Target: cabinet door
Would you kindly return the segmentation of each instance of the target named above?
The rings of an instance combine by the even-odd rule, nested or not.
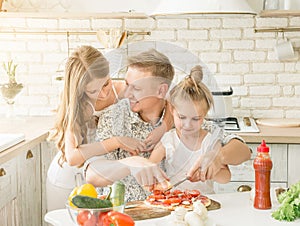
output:
[[[257,147],[261,144],[247,144],[253,151],[252,156],[251,154],[251,159],[237,166],[229,166],[232,175],[231,178],[231,182],[227,184],[218,184],[216,183],[214,187],[216,192],[219,193],[230,192],[237,191],[237,188],[241,185],[251,185],[251,188],[255,180],[255,174],[253,166],[253,161],[256,155]],[[287,144],[267,144],[270,148],[270,153],[273,164],[273,167],[271,173],[271,182],[272,186],[282,187],[286,187],[288,179],[287,172],[288,167],[287,164],[288,160],[287,159]]]
[[[287,182],[287,145],[285,144],[267,144],[270,148],[270,153],[273,164],[273,167],[271,173],[271,181],[274,182]],[[248,145],[253,151],[252,155],[250,160],[245,162],[240,165],[236,166],[229,166],[232,174],[232,176],[231,180],[234,181],[254,181],[255,177],[253,166],[253,161],[256,155],[256,150],[258,145],[260,144],[248,144]]]
[[[41,171],[42,191],[42,216],[44,216],[47,212],[46,193],[46,182],[47,172],[51,162],[56,154],[57,152],[54,142],[49,142],[45,141],[41,143]],[[43,221],[43,225],[46,225],[45,221],[44,223]]]
[[[23,152],[17,157],[18,161],[18,196],[17,198],[19,206],[20,216],[20,225],[25,225],[38,226],[42,225],[41,206],[41,182],[40,177],[40,145],[39,145],[31,149]]]
[[[294,145],[289,145],[288,156],[288,186],[289,186],[296,183],[300,181],[300,166],[299,162],[300,158],[300,145],[292,144]]]
[[[18,205],[16,201],[17,193],[17,172],[16,174],[17,163],[16,159],[12,159],[12,160],[0,165],[0,225],[3,226],[17,226],[18,224],[18,218],[19,214],[17,210],[18,210]]]

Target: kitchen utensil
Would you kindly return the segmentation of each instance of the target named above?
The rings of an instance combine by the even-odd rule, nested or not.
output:
[[[118,48],[119,43],[120,39],[120,30],[118,29],[111,28],[109,32],[109,48]]]
[[[282,39],[277,41],[277,43],[274,48],[274,50],[278,60],[286,60],[293,59],[295,56],[294,48],[293,47],[292,42],[287,39],[288,38],[284,38]]]
[[[164,191],[168,191],[175,187],[179,185],[185,181],[189,179],[189,177],[185,177],[185,178],[172,185],[167,189]]]
[[[108,48],[109,44],[109,39],[105,31],[104,31],[100,29],[101,30],[98,30],[96,34],[98,41],[102,44],[104,48]]]
[[[231,86],[228,90],[216,91],[212,91],[214,102],[214,107],[211,109],[210,110],[207,115],[207,118],[212,119],[224,119],[229,117],[232,116],[232,98],[233,90]]]
[[[119,48],[122,46],[127,36],[127,31],[126,30],[124,31],[123,32],[119,42],[118,47]]]
[[[245,126],[251,126],[251,122],[249,117],[244,117],[243,120]]]

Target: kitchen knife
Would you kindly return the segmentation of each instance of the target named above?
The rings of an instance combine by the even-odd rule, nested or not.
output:
[[[172,185],[167,189],[164,191],[168,191],[175,187],[179,185],[190,178],[191,177],[185,177],[185,178]]]

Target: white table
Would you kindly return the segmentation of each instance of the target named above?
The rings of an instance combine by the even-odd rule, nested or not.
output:
[[[278,202],[274,199],[273,201],[272,199],[273,207],[271,210],[258,210],[254,208],[251,200],[249,192],[235,192],[237,193],[217,194],[213,195],[209,195],[209,197],[221,203],[221,209],[210,211],[208,213],[209,220],[207,226],[270,226],[268,225],[277,226],[300,226],[300,219],[293,222],[281,222],[276,220],[271,217],[271,212],[278,208]],[[74,226],[69,218],[67,210],[63,209],[49,212],[45,216],[45,221],[52,224],[56,226]],[[136,221],[136,226],[161,226],[166,225],[167,217],[152,219],[140,221]]]

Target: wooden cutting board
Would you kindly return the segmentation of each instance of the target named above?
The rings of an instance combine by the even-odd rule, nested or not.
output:
[[[125,205],[132,205],[137,204],[139,205],[133,208],[125,209],[125,211],[124,212],[129,215],[135,220],[142,220],[156,218],[163,217],[168,215],[172,212],[169,210],[161,208],[157,208],[146,205],[143,201],[132,201],[134,202],[129,202]],[[218,202],[214,200],[211,200],[211,205],[206,208],[209,210],[213,210],[221,208],[221,204]]]
[[[281,119],[258,119],[256,120],[257,124],[265,126],[278,127],[299,127],[300,125],[300,119],[294,119],[285,118]]]

